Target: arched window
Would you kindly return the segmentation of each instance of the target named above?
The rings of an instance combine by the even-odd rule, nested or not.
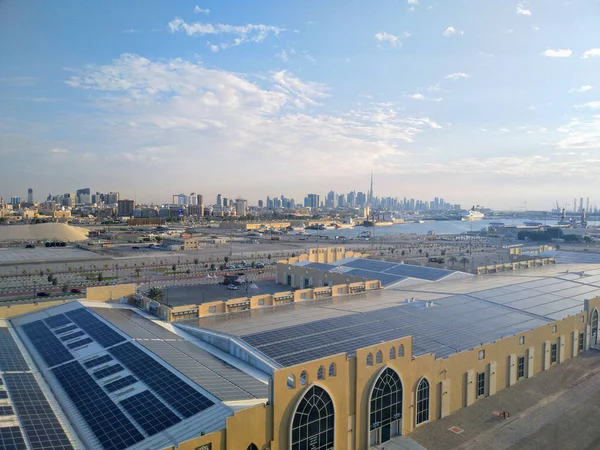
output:
[[[399,375],[393,369],[386,367],[381,373],[374,384],[370,400],[370,418],[369,427],[371,436],[370,440],[371,444],[379,444],[388,440],[392,437],[401,433],[401,428],[399,420],[402,418],[402,408],[403,390],[401,381]]]
[[[398,357],[403,357],[404,355],[404,347],[401,343],[398,348]]]
[[[258,447],[253,443],[251,443],[247,448],[247,450],[258,450]]]
[[[329,367],[329,377],[335,377],[336,375],[336,367],[335,363],[331,363]]]
[[[292,419],[291,434],[291,443],[290,448],[295,449],[303,449],[328,450],[334,448],[334,434],[335,428],[334,421],[335,417],[334,410],[334,406],[331,398],[325,390],[319,386],[313,385],[306,392],[300,401]]]
[[[422,378],[417,387],[416,396],[416,426],[429,420],[429,410],[430,390],[430,386],[428,380],[424,378]]]
[[[308,380],[308,376],[306,371],[302,371],[300,375],[300,385],[302,386],[306,385]]]
[[[598,310],[594,309],[592,313],[591,328],[592,342],[595,346],[598,342],[598,321],[599,323]]]
[[[383,362],[383,358],[381,350],[376,353],[376,362],[377,364],[381,364]]]
[[[322,380],[325,379],[324,370],[325,370],[323,366],[318,367],[317,378],[318,380]]]
[[[373,364],[373,357],[372,353],[368,353],[367,357],[366,358],[366,365],[368,366],[372,366]]]
[[[396,358],[396,352],[394,347],[393,346],[390,350],[389,354],[389,358],[392,360]]]
[[[287,389],[294,389],[296,386],[296,380],[294,375],[292,374],[291,373],[288,377],[287,382]]]

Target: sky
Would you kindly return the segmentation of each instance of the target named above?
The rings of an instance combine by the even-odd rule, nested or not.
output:
[[[600,159],[600,3],[595,0],[542,0],[523,2],[508,0],[360,0],[212,1],[105,0],[98,2],[75,0],[0,0],[0,195],[26,197],[27,188],[33,187],[36,200],[86,187],[99,192],[117,191],[140,202],[169,202],[174,193],[203,193],[210,204],[218,192],[226,197],[247,198],[251,204],[268,195],[285,195],[301,201],[307,193],[368,191],[370,174],[375,173],[375,195],[429,199],[436,195],[450,202],[504,209],[549,209],[585,196],[600,207],[600,196],[596,194]]]

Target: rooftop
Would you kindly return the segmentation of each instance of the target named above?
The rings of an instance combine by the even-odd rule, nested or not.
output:
[[[274,367],[284,367],[344,352],[351,354],[358,348],[411,335],[413,339],[413,352],[415,356],[431,353],[440,358],[556,321],[584,310],[584,300],[600,295],[600,269],[597,265],[581,264],[559,264],[517,271],[462,278],[444,277],[440,281],[408,286],[396,284],[384,290],[358,295],[300,302],[291,304],[190,320],[184,323],[238,338],[272,363]]]

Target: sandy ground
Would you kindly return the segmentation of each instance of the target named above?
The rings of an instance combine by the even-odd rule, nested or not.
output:
[[[0,241],[5,240],[20,240],[24,241],[55,240],[71,242],[76,241],[80,241],[88,239],[87,234],[89,230],[85,228],[77,227],[73,227],[66,224],[58,223],[47,223],[43,224],[23,225],[8,225],[0,226]]]

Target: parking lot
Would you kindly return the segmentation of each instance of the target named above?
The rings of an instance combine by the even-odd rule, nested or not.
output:
[[[215,301],[223,301],[235,298],[285,291],[287,286],[277,285],[274,280],[258,280],[254,282],[259,289],[251,289],[246,290],[246,286],[240,285],[237,290],[229,290],[227,286],[215,284],[205,285],[199,285],[176,286],[172,285],[163,287],[164,298],[163,301],[173,306],[178,306],[192,304],[198,304]]]

